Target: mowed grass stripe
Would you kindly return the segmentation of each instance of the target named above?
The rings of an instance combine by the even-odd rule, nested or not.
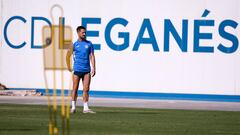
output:
[[[118,108],[102,107],[92,107],[98,114],[84,114],[81,112],[82,107],[77,107],[77,113],[71,116],[70,122],[71,130],[70,128],[71,135],[240,135],[240,112],[224,111],[208,111],[186,110],[177,110],[155,109]],[[47,106],[43,105],[22,105],[4,104],[0,104],[0,135],[48,135],[48,113]],[[60,105],[58,109],[59,114],[58,121],[59,128],[61,128],[60,109]],[[61,129],[59,134],[61,134]]]

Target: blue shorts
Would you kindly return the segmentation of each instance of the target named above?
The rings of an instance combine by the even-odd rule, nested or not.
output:
[[[80,78],[83,78],[84,76],[85,75],[91,72],[84,72],[74,71],[74,75],[76,75]]]

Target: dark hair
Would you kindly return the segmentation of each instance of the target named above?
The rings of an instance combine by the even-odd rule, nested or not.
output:
[[[86,30],[87,29],[83,26],[78,26],[76,30],[78,32],[82,29]]]

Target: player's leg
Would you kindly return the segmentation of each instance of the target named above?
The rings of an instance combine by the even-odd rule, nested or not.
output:
[[[79,85],[80,77],[79,76],[74,74],[73,77],[73,82],[72,97],[72,107],[71,112],[74,113],[75,113],[76,109],[76,104],[78,93],[77,95]]]
[[[96,113],[94,112],[93,111],[89,109],[88,105],[89,97],[89,91],[90,87],[91,77],[90,73],[86,73],[88,74],[85,74],[82,81],[83,81],[83,113]]]
[[[83,83],[83,102],[88,102],[89,98],[89,90],[91,78],[90,73],[85,74],[83,77],[83,81],[82,79]]]

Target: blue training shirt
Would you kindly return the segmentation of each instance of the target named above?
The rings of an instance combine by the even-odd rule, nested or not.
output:
[[[94,52],[93,46],[91,42],[86,40],[85,41],[81,41],[77,40],[73,45],[73,58],[74,62],[73,69],[74,71],[83,72],[89,72],[91,71],[90,62],[90,57],[89,57],[91,53],[95,53]]]

